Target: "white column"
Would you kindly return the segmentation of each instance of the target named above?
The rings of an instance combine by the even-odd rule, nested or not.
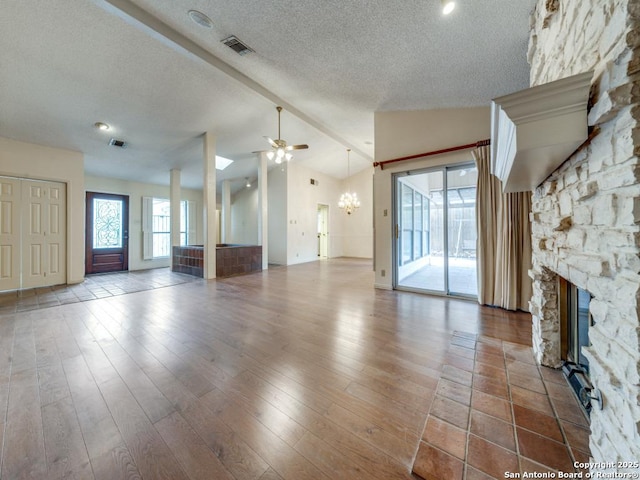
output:
[[[203,136],[204,183],[203,188],[204,243],[204,279],[210,279],[216,278],[216,244],[217,239],[216,192],[216,136],[211,132],[206,132]]]
[[[180,245],[180,213],[181,191],[181,169],[172,169],[170,172],[170,214],[171,222],[170,227],[171,243],[172,247]]]
[[[258,172],[258,239],[262,248],[262,266],[263,270],[268,269],[268,182],[267,157],[265,152],[259,153]]]
[[[221,201],[221,243],[231,243],[231,185],[229,180],[223,180],[222,184]]]

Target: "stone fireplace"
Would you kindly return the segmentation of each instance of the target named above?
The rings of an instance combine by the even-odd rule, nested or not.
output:
[[[561,306],[559,299],[558,275],[591,295],[589,310],[593,323],[589,328],[589,346],[581,349],[588,362],[592,385],[603,393],[603,409],[592,410],[590,446],[593,459],[598,462],[637,461],[640,457],[640,325],[639,316],[640,282],[640,131],[638,127],[640,83],[640,2],[632,0],[539,0],[533,16],[528,59],[531,66],[531,85],[538,85],[589,70],[595,71],[591,89],[589,114],[590,138],[534,192],[531,212],[533,255],[532,267],[533,293],[530,305],[533,321],[533,346],[538,363],[556,368],[562,365]]]

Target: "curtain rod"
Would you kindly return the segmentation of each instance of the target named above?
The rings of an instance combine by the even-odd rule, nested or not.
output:
[[[455,151],[481,147],[490,145],[490,139],[486,139],[470,144],[462,145],[439,150],[393,159],[380,162],[374,162],[373,164],[374,168],[378,166],[383,170],[385,164],[398,162],[405,161],[417,158],[426,157]]]

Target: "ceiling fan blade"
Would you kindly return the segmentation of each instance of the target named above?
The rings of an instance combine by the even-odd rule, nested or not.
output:
[[[295,150],[308,149],[309,147],[308,145],[304,144],[300,144],[298,145],[291,145],[286,147],[286,150]]]
[[[270,137],[264,136],[264,137],[270,144],[273,148],[278,148],[278,146],[276,142],[272,139]]]

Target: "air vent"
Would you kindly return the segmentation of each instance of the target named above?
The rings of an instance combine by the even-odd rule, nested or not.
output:
[[[126,148],[127,147],[127,143],[123,140],[119,140],[114,138],[111,138],[108,145],[122,148]]]
[[[232,49],[240,55],[244,55],[255,51],[243,43],[235,36],[231,36],[226,38],[220,41]]]

